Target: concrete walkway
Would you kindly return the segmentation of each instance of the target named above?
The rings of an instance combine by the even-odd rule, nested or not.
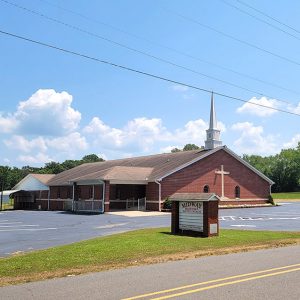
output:
[[[171,214],[167,212],[149,211],[134,211],[126,210],[128,211],[121,210],[117,210],[119,211],[111,211],[107,214],[112,215],[128,217],[145,217],[162,216],[169,215]]]

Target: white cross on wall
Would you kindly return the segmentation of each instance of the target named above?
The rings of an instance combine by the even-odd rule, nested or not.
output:
[[[215,173],[221,175],[222,192],[221,198],[224,198],[224,175],[226,175],[230,174],[230,172],[224,171],[224,167],[225,166],[221,165],[221,170],[216,170]]]

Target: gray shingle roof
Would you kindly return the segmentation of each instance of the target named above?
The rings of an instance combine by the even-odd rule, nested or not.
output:
[[[153,181],[161,177],[179,167],[210,152],[206,150],[193,150],[191,151],[187,151],[146,156],[112,160],[101,162],[83,164],[72,169],[68,170],[56,175],[56,176],[47,183],[51,186],[60,185],[68,185],[73,180],[77,178],[81,180],[98,179],[109,180],[120,179],[120,171],[123,171],[136,180],[144,180],[147,176],[149,181]],[[122,169],[119,167],[128,167]]]
[[[216,194],[212,193],[174,193],[169,199],[173,201],[199,201],[220,200],[220,199]]]

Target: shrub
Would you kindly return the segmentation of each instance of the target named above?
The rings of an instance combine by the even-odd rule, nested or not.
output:
[[[163,206],[164,209],[171,209],[172,207],[172,201],[168,198],[167,198],[164,203]]]

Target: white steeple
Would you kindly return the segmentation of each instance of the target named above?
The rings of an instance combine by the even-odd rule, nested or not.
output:
[[[217,129],[217,123],[216,114],[214,106],[214,100],[213,93],[212,91],[211,98],[211,102],[210,119],[210,123],[209,128],[210,129],[206,130],[207,136],[205,143],[205,150],[209,150],[213,149],[222,145],[222,143],[220,140],[220,130]]]

